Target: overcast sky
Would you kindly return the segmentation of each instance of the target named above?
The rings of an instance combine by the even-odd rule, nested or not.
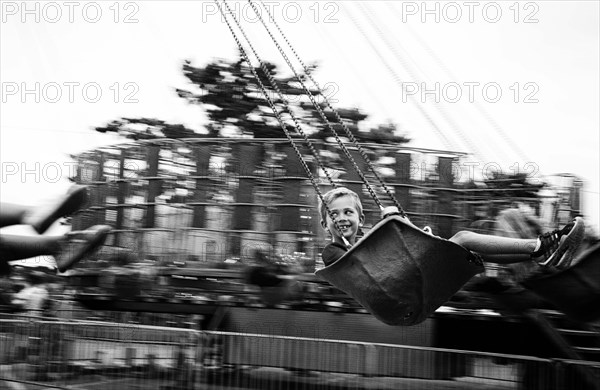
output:
[[[599,159],[599,3],[595,1],[481,2],[426,2],[405,2],[273,1],[266,4],[303,62],[321,64],[315,79],[328,88],[326,95],[337,100],[336,106],[358,106],[371,116],[370,124],[392,121],[412,140],[411,146],[470,152],[480,167],[493,163],[508,173],[518,168],[537,178],[562,171],[577,174],[585,180],[585,212],[591,224],[598,227]],[[200,129],[206,118],[197,106],[190,106],[175,95],[174,88],[188,86],[180,70],[184,58],[199,66],[216,58],[233,59],[237,54],[235,42],[212,1],[61,2],[28,2],[25,10],[20,2],[2,1],[0,77],[2,84],[2,104],[0,113],[2,176],[1,200],[33,204],[64,192],[69,183],[57,177],[57,165],[65,178],[70,173],[68,154],[114,142],[116,138],[92,132],[92,128],[121,117],[152,117]],[[261,59],[286,65],[246,2],[230,3]],[[277,39],[281,38],[274,23],[266,22]],[[35,172],[22,177],[23,167]],[[287,55],[298,65],[290,51]]]

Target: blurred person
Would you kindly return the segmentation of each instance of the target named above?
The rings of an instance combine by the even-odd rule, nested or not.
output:
[[[45,284],[45,278],[43,274],[36,271],[34,271],[27,274],[25,280],[25,286],[22,290],[15,294],[12,300],[12,304],[26,311],[26,314],[30,316],[41,316],[48,302],[49,294]]]
[[[103,290],[116,295],[123,299],[132,299],[141,295],[143,282],[147,280],[147,276],[153,273],[155,269],[150,270],[139,267],[135,253],[129,249],[120,247],[112,247],[103,249],[103,254],[106,259],[108,266],[103,269],[100,276],[99,285]],[[145,288],[150,289],[150,285]]]
[[[83,318],[85,310],[81,304],[76,300],[77,290],[76,288],[64,284],[58,289],[62,291],[57,293],[52,310],[56,317],[66,319],[79,319]]]
[[[578,217],[561,229],[539,235],[537,239],[522,239],[480,234],[468,231],[460,231],[448,240],[462,246],[487,262],[506,264],[524,262],[533,260],[542,267],[550,267],[558,269],[563,269],[569,266],[584,236],[585,228],[583,219]],[[321,218],[321,225],[331,236],[332,242],[325,246],[321,256],[326,266],[331,264],[343,256],[356,242],[357,236],[364,222],[364,216],[361,201],[356,193],[344,187],[339,187],[329,191],[323,195],[323,202],[319,201],[319,211]],[[332,220],[325,206],[327,207],[336,221]],[[406,222],[412,225],[408,218],[404,218]],[[427,226],[424,230],[432,234]]]
[[[70,268],[76,263],[91,253],[103,244],[108,234],[113,229],[109,226],[105,225],[97,225],[83,231],[78,231],[70,232],[62,236],[30,236],[12,235],[0,233],[0,274],[5,275],[11,272],[9,261],[26,259],[38,256],[53,256],[55,260],[58,271],[63,272]]]
[[[13,283],[11,279],[5,276],[0,276],[0,312],[13,311],[12,301],[12,297]]]
[[[16,225],[29,225],[39,234],[43,234],[54,222],[63,217],[69,215],[78,210],[86,204],[89,198],[88,187],[80,185],[73,185],[67,192],[66,196],[55,200],[48,205],[37,207],[30,207],[17,204],[2,202],[0,205],[0,227]]]
[[[300,291],[301,287],[294,273],[290,273],[289,268],[277,261],[274,257],[269,254],[270,250],[267,251],[259,249],[254,249],[252,256],[253,264],[248,266],[245,272],[245,279],[248,283],[259,287],[261,291],[261,297],[264,302],[270,305],[278,304],[285,300],[294,298]]]
[[[62,305],[64,287],[63,283],[57,281],[58,275],[47,275],[48,279],[46,283],[46,288],[49,294],[47,303],[45,307],[45,317],[59,317],[59,310]]]
[[[256,285],[260,287],[273,287],[282,284],[284,280],[281,276],[287,274],[282,267],[268,254],[264,250],[254,249],[252,256],[253,264],[246,269],[246,279],[248,283]]]
[[[88,187],[76,185],[70,188],[66,196],[57,200],[45,207],[30,207],[7,203],[0,203],[0,227],[24,224],[31,226],[39,235],[28,236],[0,233],[0,275],[6,275],[11,273],[10,261],[25,259],[33,257],[50,255],[54,257],[59,271],[63,272],[102,245],[111,227],[106,225],[96,225],[84,231],[71,232],[61,236],[46,236],[42,235],[57,219],[70,214],[81,208],[88,200]]]

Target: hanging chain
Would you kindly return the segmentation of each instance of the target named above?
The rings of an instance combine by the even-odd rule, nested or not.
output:
[[[340,116],[338,112],[331,104],[323,92],[319,84],[312,76],[309,69],[304,63],[293,47],[267,7],[261,2],[262,5],[284,40],[296,58],[302,66],[307,77],[311,80],[323,97],[327,107],[331,110],[342,127],[345,133],[356,148],[368,167],[399,211],[405,217],[405,212],[393,194],[377,172],[369,158],[354,136]],[[371,195],[380,208],[384,208],[372,189],[368,181],[365,177],[333,127],[326,117],[319,104],[317,104],[312,94],[295,70],[285,53],[273,35],[262,17],[260,12],[256,8],[252,0],[248,0],[254,11],[288,65],[306,92],[313,105],[321,117],[333,134],[336,140],[346,155],[352,163],[354,168],[360,176]]]
[[[361,171],[356,162],[339,137],[337,133],[333,128],[320,107],[316,102],[313,95],[307,88],[291,64],[287,56],[278,43],[266,25],[260,13],[256,8],[254,4],[251,0],[247,0],[252,7],[255,13],[265,28],[267,32],[277,47],[280,53],[306,92],[308,97],[324,122],[331,131],[340,147],[353,166],[353,167],[365,185],[371,196],[380,208],[383,208],[383,206],[376,193],[375,193],[368,180]],[[269,14],[269,15],[273,21],[271,14]]]
[[[225,14],[218,0],[214,0],[226,23],[242,55],[247,63],[261,90],[286,136],[300,161],[308,177],[320,200],[334,224],[346,246],[350,246],[350,244],[344,236],[340,227],[324,199],[321,191],[311,171],[284,123],[279,112],[270,97],[267,91],[237,36]],[[225,0],[223,0],[223,3],[250,47],[253,53],[261,65],[262,70],[267,76],[271,84],[275,89],[293,120],[296,126],[296,130],[302,135],[314,154],[319,165],[324,171],[332,186],[335,187],[335,184],[321,163],[316,152],[312,144],[299,125],[289,106],[287,99],[283,96],[269,70],[257,54],[234,14],[232,12]]]
[[[297,132],[302,136],[318,165],[323,171],[330,185],[335,188],[336,186],[327,169],[322,163],[316,150],[313,144],[301,127],[297,119],[293,113],[289,105],[289,102],[282,93],[268,68],[265,63],[261,60],[250,41],[246,35],[238,20],[231,11],[225,0],[223,0],[223,3],[232,17],[240,31],[244,37],[250,48],[260,64],[261,68],[267,77],[271,85],[275,90],[279,97],[282,101],[288,113],[291,117],[294,123]],[[257,81],[262,84],[259,78]],[[248,63],[251,67],[249,60]]]

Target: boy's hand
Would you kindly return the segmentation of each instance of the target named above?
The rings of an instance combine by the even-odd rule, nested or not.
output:
[[[396,215],[401,216],[399,210],[396,206],[390,206],[382,208],[381,213],[382,219],[390,215]],[[403,217],[402,217],[403,219],[405,218]]]
[[[402,215],[396,206],[390,206],[383,208],[381,212],[382,218],[382,219],[390,215],[395,215],[399,216],[402,220],[412,225],[411,221],[410,221],[406,215],[402,216]]]

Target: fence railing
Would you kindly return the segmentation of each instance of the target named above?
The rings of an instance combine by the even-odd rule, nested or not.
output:
[[[157,389],[234,388],[284,389],[289,388],[422,389],[593,389],[600,381],[600,364],[596,363],[445,349],[311,338],[210,331],[128,323],[55,319],[5,315],[0,320],[0,388],[19,389],[57,388],[66,389]]]

